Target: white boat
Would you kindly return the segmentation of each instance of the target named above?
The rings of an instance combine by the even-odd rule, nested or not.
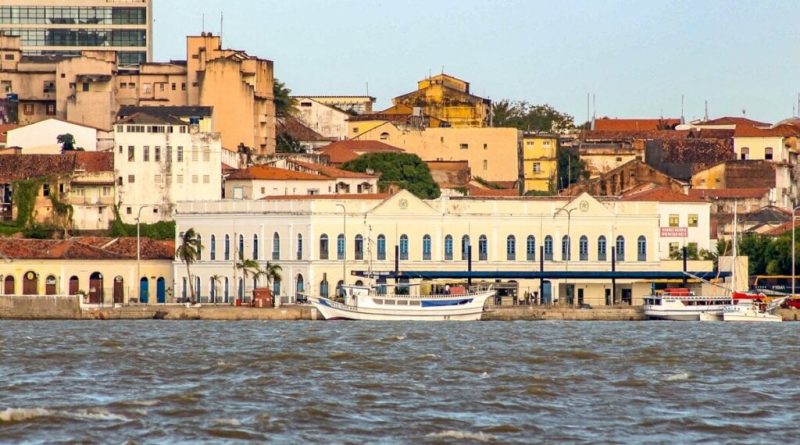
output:
[[[686,321],[696,321],[701,319],[701,314],[707,314],[705,318],[721,317],[724,308],[733,304],[733,297],[729,295],[699,296],[685,288],[669,288],[644,297],[644,314],[651,319],[656,319]]]
[[[742,302],[728,307],[724,310],[722,315],[724,321],[739,322],[783,322],[782,317],[774,313],[781,305],[786,298],[777,299],[772,301],[768,304],[761,298],[751,300],[750,304]]]
[[[489,290],[459,294],[429,295],[402,295],[392,294],[384,295],[374,292],[378,289],[366,286],[346,285],[343,288],[345,295],[343,303],[324,297],[309,297],[309,300],[327,320],[341,319],[364,320],[480,320],[487,299],[494,296],[497,291]]]
[[[723,318],[722,313],[714,312],[709,312],[701,312],[699,315],[699,320],[702,321],[723,321]]]

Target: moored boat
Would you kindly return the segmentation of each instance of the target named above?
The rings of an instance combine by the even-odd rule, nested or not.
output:
[[[698,296],[686,288],[670,288],[656,292],[652,295],[644,297],[644,314],[652,319],[674,320],[681,321],[695,321],[700,320],[700,315],[705,313],[709,317],[721,315],[725,307],[733,304],[733,297],[728,295]]]
[[[737,322],[783,322],[782,317],[773,313],[779,308],[786,298],[774,300],[769,303],[765,301],[765,297],[762,293],[758,298],[752,298],[749,304],[742,302],[725,308],[722,315],[724,321]]]

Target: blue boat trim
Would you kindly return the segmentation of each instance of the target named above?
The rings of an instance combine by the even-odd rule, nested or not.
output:
[[[467,299],[445,300],[425,300],[421,301],[421,307],[434,307],[455,306],[468,304],[473,301],[472,297]]]

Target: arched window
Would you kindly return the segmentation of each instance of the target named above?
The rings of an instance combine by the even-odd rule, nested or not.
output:
[[[606,237],[601,235],[598,239],[597,244],[597,257],[598,261],[607,261],[607,244]]]
[[[553,240],[551,236],[547,235],[544,240],[544,254],[545,258],[544,259],[548,261],[552,261],[553,259]]]
[[[303,239],[302,234],[298,234],[297,237],[297,249],[296,256],[297,260],[302,260],[303,256]]]
[[[488,260],[488,244],[487,237],[484,235],[480,235],[479,238],[479,260],[484,261]]]
[[[322,260],[327,260],[329,257],[329,240],[327,234],[323,234],[320,236],[319,247],[319,258]]]
[[[239,257],[243,257],[244,253],[244,239],[243,235],[240,234],[239,236],[238,245],[238,255]]]
[[[579,260],[582,261],[588,261],[588,237],[584,235],[580,237],[579,242]]]
[[[45,294],[48,295],[55,295],[56,293],[56,277],[53,275],[48,275],[45,280]]]
[[[197,235],[197,259],[198,261],[202,260],[202,246],[203,248],[202,241],[202,236],[198,234]]]
[[[237,298],[243,298],[244,292],[244,282],[243,278],[240,277],[238,280],[237,294]]]
[[[230,236],[226,234],[224,238],[224,260],[228,261],[229,259],[230,261]]]
[[[404,234],[400,236],[400,241],[399,250],[400,260],[408,260],[409,248],[409,243],[407,235]]]
[[[211,302],[216,304],[217,292],[217,288],[218,284],[214,277],[209,278],[209,286]]]
[[[389,138],[389,133],[387,132],[382,132],[379,137],[380,137],[380,140],[385,140]]]
[[[182,284],[181,293],[182,299],[185,301],[189,301],[187,300],[188,288],[188,282],[186,277],[182,277]]]
[[[766,147],[765,150],[765,160],[773,160],[773,148],[771,147]]]
[[[535,261],[536,257],[536,241],[534,235],[528,235],[526,242],[526,257],[527,261]]]
[[[72,276],[69,280],[69,287],[68,289],[69,295],[76,295],[80,289],[79,284],[79,278],[76,276]],[[12,281],[13,283],[13,277],[10,277]]]
[[[215,235],[212,234],[210,238],[210,260],[213,261],[216,259],[216,240]]]
[[[447,260],[453,260],[453,237],[449,234],[445,236],[444,243],[444,259]]]
[[[740,159],[743,160],[748,160],[749,158],[749,148],[747,147],[742,147],[741,150],[740,155]]]
[[[280,258],[280,236],[276,231],[273,235],[273,242],[272,259],[275,260],[279,260]]]
[[[463,260],[467,260],[469,255],[468,250],[469,252],[470,242],[470,238],[467,234],[462,237],[461,250],[461,259]]]
[[[337,237],[337,260],[341,260],[345,259],[345,238],[344,234],[339,234]]]
[[[637,244],[637,257],[638,261],[647,261],[647,244],[646,237],[642,235],[638,237]]]
[[[621,235],[616,238],[616,261],[620,262],[625,260],[625,238]]]
[[[226,303],[230,302],[229,301],[230,296],[229,279],[230,278],[226,277],[224,279],[224,298]]]
[[[431,239],[430,235],[426,234],[423,237],[422,247],[423,255],[423,260],[431,260],[432,253],[431,252],[432,245],[431,244]]]
[[[516,257],[516,239],[514,235],[509,235],[507,238],[507,260],[511,261],[515,261]]]
[[[254,233],[253,238],[253,244],[252,249],[253,247],[252,255],[252,259],[257,260],[259,259],[259,242],[258,235]]]
[[[355,249],[354,255],[356,260],[363,260],[364,248],[363,235],[357,234],[354,239],[354,251]]]
[[[200,301],[201,293],[201,281],[199,276],[195,276],[195,294],[198,302]]]
[[[570,237],[566,235],[562,237],[562,260],[565,261],[569,261],[571,258],[571,242]]]
[[[281,289],[281,281],[276,279],[277,280],[273,280],[273,299],[278,298],[276,297],[280,295]]]
[[[380,260],[385,260],[386,258],[386,239],[384,235],[380,234],[377,238],[377,259]]]
[[[320,296],[323,297],[327,298],[329,294],[329,284],[326,278],[322,278],[324,279],[320,282]]]

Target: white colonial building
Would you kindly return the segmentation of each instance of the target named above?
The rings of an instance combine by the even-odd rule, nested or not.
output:
[[[127,223],[135,223],[141,211],[141,222],[148,223],[171,219],[175,204],[180,201],[203,201],[220,199],[222,195],[221,139],[219,133],[200,131],[198,127],[177,118],[166,116],[159,117],[144,113],[136,113],[121,120],[115,124],[114,168],[116,180],[117,201],[122,219]]]
[[[273,284],[273,290],[285,303],[302,294],[332,295],[340,281],[355,282],[352,271],[392,272],[396,257],[401,271],[468,271],[467,246],[472,246],[473,271],[499,272],[536,272],[543,258],[544,271],[610,272],[614,256],[616,271],[680,271],[682,262],[666,260],[668,252],[662,251],[660,202],[610,199],[599,201],[585,193],[577,197],[452,198],[421,200],[405,190],[393,195],[347,195],[271,197],[260,201],[236,200],[179,203],[175,214],[178,234],[192,228],[200,234],[204,247],[199,261],[190,268],[202,300],[228,301],[239,294],[247,298],[256,282],[245,282],[235,266],[237,257],[277,263],[282,267],[282,280]],[[563,280],[553,279],[541,284],[539,279],[523,278],[495,283],[507,291],[543,302],[570,301],[600,305],[617,303],[640,304],[643,296],[650,292],[651,280],[617,279],[614,287],[609,280],[587,278]],[[189,293],[185,264],[174,262],[176,297]],[[694,201],[679,213],[699,212],[698,223],[708,228],[708,204],[701,210]],[[689,262],[691,271],[711,271],[712,262]]]
[[[102,129],[58,119],[51,118],[7,131],[6,147],[20,147],[23,154],[60,154],[62,148],[57,139],[59,135],[71,134],[74,139],[74,146],[85,151],[99,151],[110,150],[113,146],[113,135],[110,129]]]

